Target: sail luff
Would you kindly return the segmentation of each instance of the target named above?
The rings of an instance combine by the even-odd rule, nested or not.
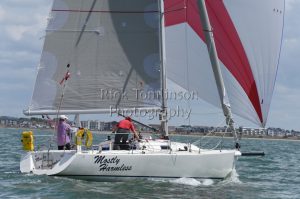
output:
[[[277,60],[275,73],[273,81],[271,81],[270,86],[270,92],[269,97],[272,98],[274,90],[274,89],[276,82],[278,70],[281,56],[281,52],[283,43],[283,38],[285,22],[285,18],[286,6],[285,4],[286,0],[283,0],[283,11],[282,9],[283,14],[282,21],[281,36],[279,48],[278,56]],[[263,120],[262,127],[265,128],[267,121],[269,113],[269,108],[271,104],[271,100],[269,100],[269,102],[267,106],[266,116],[265,114],[264,117],[265,119]]]

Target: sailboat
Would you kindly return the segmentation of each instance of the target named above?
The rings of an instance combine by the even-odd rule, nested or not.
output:
[[[86,178],[121,178],[144,177],[175,178],[185,177],[198,178],[226,178],[233,171],[237,157],[241,156],[239,141],[235,131],[232,113],[247,119],[260,126],[265,126],[273,93],[281,45],[284,14],[284,0],[245,0],[241,1],[227,0],[72,0],[54,0],[49,21],[32,99],[28,109],[24,111],[24,115],[44,115],[75,114],[78,120],[80,114],[118,113],[119,110],[134,111],[157,112],[161,121],[161,133],[164,139],[142,139],[129,150],[113,150],[113,140],[100,143],[97,149],[83,149],[80,145],[74,150],[55,150],[29,151],[21,157],[20,172],[42,175],[68,176]],[[165,96],[167,88],[167,78],[188,91],[197,91],[197,95],[207,102],[221,108],[223,111],[227,126],[234,133],[236,146],[229,150],[207,150],[193,144],[174,142],[168,139],[167,101]],[[138,90],[147,93],[160,93],[159,98],[137,98]]]

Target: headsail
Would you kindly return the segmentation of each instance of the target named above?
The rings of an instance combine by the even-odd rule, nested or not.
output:
[[[262,126],[266,123],[275,81],[281,44],[284,8],[284,0],[250,0],[237,1],[231,0],[216,0],[212,1],[206,1],[207,8],[215,39],[217,50],[223,73],[225,86],[231,106],[232,112]],[[186,89],[198,91],[199,96],[206,101],[214,105],[219,106],[216,86],[214,82],[209,60],[208,54],[205,50],[204,36],[199,17],[199,9],[197,0],[181,0],[175,1],[165,0],[166,26],[166,39],[167,63],[168,77]],[[181,75],[186,73],[186,77],[180,79]],[[188,69],[183,68],[186,64]],[[181,44],[186,42],[186,46]],[[182,59],[177,58],[181,55]]]
[[[76,113],[88,113],[97,110],[106,110],[110,108],[129,108],[160,107],[161,103],[159,98],[144,99],[137,95],[139,91],[161,92],[160,62],[159,24],[159,4],[158,0],[59,0],[54,0],[51,16],[47,29],[40,65],[32,99],[28,113],[53,113],[60,108],[61,112]],[[70,64],[70,76],[65,87],[63,103],[59,106],[62,93],[62,88],[59,83],[65,74],[67,64]]]

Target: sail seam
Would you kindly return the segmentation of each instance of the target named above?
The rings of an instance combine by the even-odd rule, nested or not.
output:
[[[80,12],[80,13],[84,12],[91,13],[89,12],[94,13],[121,13],[128,14],[145,13],[157,13],[159,12],[155,10],[145,11],[117,11],[101,10],[95,10],[91,11],[87,10],[67,10],[61,9],[63,10],[58,9],[54,9],[51,11],[56,12]]]

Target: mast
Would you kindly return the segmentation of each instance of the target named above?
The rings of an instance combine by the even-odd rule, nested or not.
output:
[[[164,2],[163,0],[159,0],[159,10],[160,16],[159,21],[160,25],[159,34],[160,52],[161,74],[161,83],[162,87],[161,92],[162,101],[161,112],[159,118],[161,122],[161,134],[167,137],[168,137],[168,130],[167,111],[167,101],[165,93],[166,91],[166,76],[165,59],[165,44],[164,17]]]
[[[80,115],[79,114],[75,114],[74,123],[75,121],[75,126],[77,127],[81,127],[80,119]]]
[[[230,105],[225,103],[224,98],[226,93],[223,79],[221,71],[218,57],[212,29],[209,19],[205,3],[205,0],[199,0],[200,14],[200,18],[202,25],[203,30],[205,35],[207,47],[210,58],[211,63],[215,79],[222,108],[223,112],[224,115],[226,119],[226,123],[232,131],[234,134],[234,136],[236,144],[236,148],[239,148],[240,146],[238,142],[239,141],[234,127],[234,122],[231,111]]]

